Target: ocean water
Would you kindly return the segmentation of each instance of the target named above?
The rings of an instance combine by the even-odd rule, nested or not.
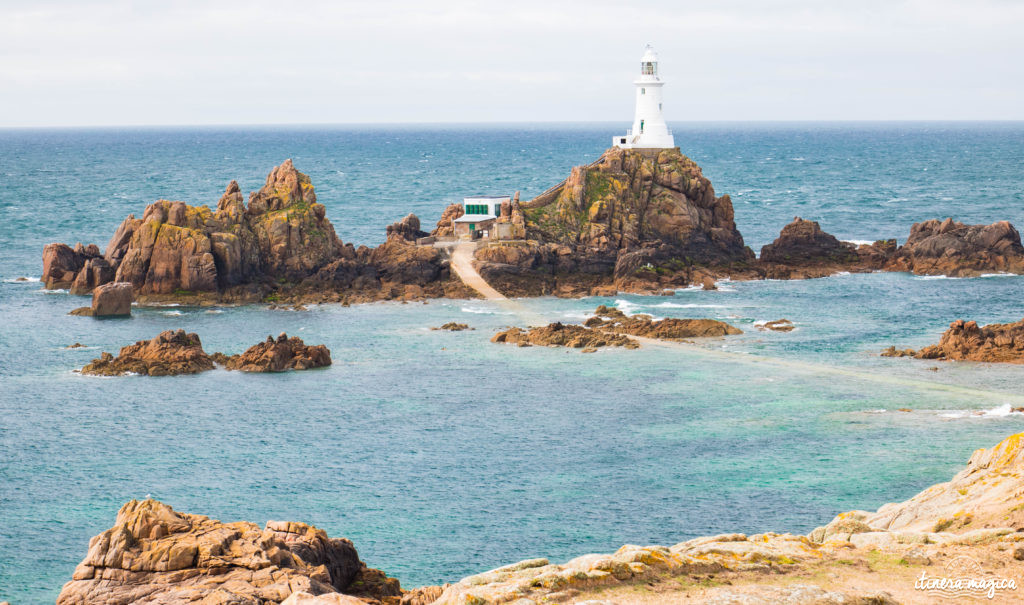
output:
[[[1023,429],[1024,367],[879,358],[880,348],[933,343],[951,320],[1014,321],[1024,316],[1024,277],[925,278],[904,274],[840,275],[809,281],[723,282],[718,291],[681,290],[674,296],[519,300],[503,304],[472,300],[314,306],[304,313],[261,308],[140,307],[131,319],[102,321],[65,315],[88,300],[15,279],[39,276],[42,245],[52,241],[105,243],[121,219],[159,197],[213,205],[232,177],[247,191],[257,189],[270,168],[289,156],[311,178],[341,238],[359,244],[381,242],[385,225],[411,211],[432,223],[446,203],[477,193],[539,192],[598,155],[618,125],[582,125],[554,130],[544,125],[268,129],[0,130],[0,529],[0,601],[51,603],[96,534],[109,527],[124,501],[151,495],[181,510],[228,520],[300,519],[352,539],[364,560],[413,586],[447,581],[527,557],[565,559],[630,543],[673,543],[696,536],[731,531],[808,531],[840,512],[906,498],[958,471],[972,452]],[[752,247],[768,243],[795,214],[821,221],[824,228],[844,239],[905,238],[911,222],[933,217],[1024,225],[1024,124],[723,124],[674,126],[677,140],[721,192],[733,195],[738,226]],[[282,330],[331,348],[334,366],[316,371],[264,376],[217,371],[186,377],[83,378],[71,371],[106,351],[174,327],[199,333],[207,351],[235,352]],[[492,345],[488,338],[505,325],[581,320],[600,303],[662,317],[711,317],[733,322],[745,334],[686,346],[655,345],[594,353]],[[757,323],[785,317],[798,325],[791,333],[761,332]],[[429,330],[453,319],[476,329],[455,333]]]

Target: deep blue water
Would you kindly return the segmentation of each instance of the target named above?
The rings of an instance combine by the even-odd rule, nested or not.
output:
[[[671,544],[693,536],[728,531],[808,531],[840,511],[903,499],[957,471],[974,448],[990,446],[1024,426],[1024,416],[1001,414],[1000,405],[1021,405],[1024,368],[880,358],[875,353],[887,344],[918,346],[934,341],[952,318],[1010,322],[1024,317],[1024,277],[933,279],[900,274],[842,275],[819,280],[725,283],[719,291],[683,290],[675,296],[526,300],[502,306],[478,301],[314,307],[306,313],[259,308],[140,308],[132,319],[100,321],[65,315],[85,300],[13,279],[39,275],[42,245],[51,241],[105,243],[121,218],[160,197],[213,205],[232,177],[247,191],[258,188],[270,168],[289,156],[311,178],[341,238],[357,243],[379,243],[385,225],[411,211],[432,223],[446,203],[474,193],[538,193],[599,154],[619,125],[583,125],[552,131],[546,126],[0,131],[0,552],[0,597],[16,604],[51,602],[87,549],[88,538],[110,526],[122,502],[150,494],[180,509],[230,520],[300,519],[353,539],[363,559],[412,585],[446,581],[523,558],[544,555],[556,560],[633,543]],[[795,215],[822,221],[823,228],[845,239],[905,238],[912,221],[949,216],[969,222],[1024,221],[1024,125],[1018,124],[673,125],[677,140],[721,192],[733,195],[740,231],[758,249]],[[326,370],[258,377],[220,371],[175,378],[84,378],[71,372],[100,353],[178,326],[199,333],[208,351],[235,352],[281,330],[330,347],[335,364]],[[735,323],[745,334],[692,348],[656,347],[584,355],[553,349],[504,347],[487,342],[496,329],[537,319],[579,320],[601,302],[662,316],[719,318]],[[798,330],[785,334],[759,332],[754,322],[782,317],[796,321]],[[475,330],[451,334],[427,329],[453,319],[469,323]],[[74,341],[90,348],[65,350]]]

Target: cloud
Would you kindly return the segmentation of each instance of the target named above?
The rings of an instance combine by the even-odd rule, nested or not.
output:
[[[826,3],[809,0],[627,3],[598,0],[570,2],[524,0],[514,3],[378,1],[374,2],[198,2],[77,2],[73,1],[0,2],[0,125],[276,123],[325,122],[630,120],[632,112],[631,80],[644,42],[656,43],[667,80],[665,107],[668,120],[791,119],[1024,119],[1022,50],[1023,4],[1009,1],[864,1],[857,3]]]

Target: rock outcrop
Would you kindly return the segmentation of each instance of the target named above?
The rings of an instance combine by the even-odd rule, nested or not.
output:
[[[281,372],[291,370],[303,370],[328,366],[332,363],[329,349],[323,345],[307,345],[298,337],[288,337],[286,333],[281,333],[276,340],[271,336],[267,337],[266,341],[256,344],[240,354],[227,356],[218,352],[211,356],[214,361],[228,369],[249,372]]]
[[[948,218],[940,222],[934,219],[912,225],[908,240],[895,254],[893,259],[887,264],[886,269],[894,271],[910,271],[917,274],[960,276],[975,276],[985,273],[995,272],[1024,273],[1024,252],[1018,231],[1008,221],[1001,221],[988,225],[966,225]]]
[[[478,269],[491,284],[508,294],[581,294],[616,283],[630,290],[657,290],[689,283],[691,266],[744,264],[755,260],[735,226],[732,203],[728,195],[717,197],[710,182],[702,174],[698,165],[675,149],[659,150],[625,150],[612,147],[591,165],[574,167],[565,182],[544,195],[510,209],[510,220],[515,221],[517,210],[523,217],[527,241],[513,251],[485,248],[477,252]]]
[[[1024,506],[1020,506],[1024,485],[1024,433],[1011,436],[990,450],[978,450],[951,482],[932,486],[906,502],[885,505],[876,512],[854,511],[840,514],[831,522],[805,536],[769,532],[751,535],[736,533],[696,538],[669,547],[628,545],[611,554],[588,554],[557,565],[545,559],[530,559],[465,578],[445,588],[434,605],[560,602],[637,603],[637,586],[650,595],[642,602],[745,603],[756,604],[785,603],[806,605],[933,603],[937,594],[915,587],[917,580],[962,574],[957,564],[966,556],[981,572],[980,580],[994,580],[991,602],[1017,602],[1020,586],[999,580],[1019,578],[1024,569],[1024,534]],[[986,600],[989,585],[970,593]]]
[[[249,522],[222,523],[204,516],[176,512],[170,506],[154,500],[131,500],[119,511],[115,525],[90,541],[88,554],[75,570],[71,581],[64,586],[57,600],[58,605],[128,605],[134,603],[214,603],[240,605],[261,605],[285,602],[292,594],[327,595],[346,592],[362,575],[373,575],[359,559],[353,544],[346,539],[330,539],[324,531],[302,523],[268,522],[264,530]]]
[[[81,373],[92,375],[115,376],[129,373],[153,376],[162,376],[184,374],[192,374],[213,369],[213,360],[203,350],[198,335],[181,330],[169,331],[161,333],[151,340],[138,342],[122,348],[116,358],[105,351],[100,358],[82,368]]]
[[[91,310],[94,317],[117,316],[126,316],[131,314],[131,306],[133,299],[133,293],[132,284],[124,282],[113,282],[104,284],[93,289]]]
[[[759,257],[762,262],[768,262],[786,264],[827,263],[848,263],[858,260],[854,244],[840,241],[830,234],[824,232],[816,221],[808,221],[796,216],[793,221],[782,229],[779,237],[771,244],[763,246]]]
[[[435,227],[429,234],[436,237],[454,237],[454,225],[453,221],[465,214],[464,209],[462,204],[454,203],[447,206],[443,212]]]
[[[628,349],[638,348],[639,344],[634,340],[622,335],[612,334],[582,326],[556,322],[543,327],[533,327],[526,330],[516,327],[511,327],[492,336],[491,342],[498,343],[514,344],[521,347],[532,346],[544,346],[578,348],[587,351],[602,347],[624,347]]]
[[[44,281],[47,288],[70,288],[73,293],[86,293],[110,281],[130,282],[140,303],[172,299],[200,302],[257,302],[261,300],[303,302],[420,298],[462,293],[460,286],[451,282],[447,260],[439,250],[414,245],[417,238],[425,235],[415,214],[387,227],[388,242],[375,249],[345,245],[338,238],[322,204],[318,203],[311,180],[288,160],[272,170],[261,189],[250,194],[246,205],[237,182],[230,182],[215,209],[162,199],[148,206],[140,220],[131,215],[118,226],[103,255],[95,245],[70,247],[53,243],[44,248]]]
[[[916,358],[923,359],[1016,363],[1024,363],[1024,320],[1007,324],[992,324],[980,326],[974,321],[966,321],[959,319],[950,324],[949,328],[942,336],[938,344],[925,347],[915,353],[911,350],[901,351],[892,348],[883,352],[883,356],[907,356],[911,354]]]
[[[585,322],[585,326],[604,331],[657,339],[674,341],[691,338],[724,336],[742,334],[741,330],[725,322],[711,319],[690,319],[668,318],[654,321],[651,316],[642,314],[627,316],[619,309],[602,305],[595,310],[595,315]]]
[[[46,246],[43,252],[43,272],[41,280],[47,289],[56,289],[71,288],[87,263],[103,258],[98,248],[94,243],[84,247],[80,242],[73,249],[65,244],[53,243]],[[89,274],[83,277],[82,281],[93,279],[92,275],[96,270],[90,269]]]
[[[154,500],[128,502],[120,511],[115,526],[92,539],[87,555],[58,597],[57,605],[200,602],[204,603],[320,605],[355,605],[359,602],[413,605],[485,605],[514,602],[524,605],[552,602],[632,603],[645,592],[644,602],[743,603],[764,604],[784,602],[795,605],[933,603],[937,595],[919,587],[923,578],[962,577],[965,558],[988,584],[969,593],[991,602],[1018,602],[1021,587],[1002,580],[1017,580],[1024,571],[1024,433],[1017,433],[988,450],[977,450],[951,481],[933,486],[904,502],[884,505],[875,512],[849,510],[805,536],[770,532],[754,534],[731,533],[691,539],[668,547],[627,545],[610,554],[587,554],[559,564],[544,558],[529,559],[464,578],[456,583],[402,591],[396,580],[363,565],[349,540],[329,538],[322,530],[300,523],[268,522],[264,530],[248,522],[223,523],[198,515],[181,514]]]

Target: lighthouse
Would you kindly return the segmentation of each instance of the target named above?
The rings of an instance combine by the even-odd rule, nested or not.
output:
[[[635,117],[632,128],[623,136],[613,137],[613,146],[623,148],[675,148],[674,138],[662,115],[662,88],[664,84],[658,73],[658,57],[652,46],[648,44],[641,59],[640,75],[634,82],[636,89]]]

